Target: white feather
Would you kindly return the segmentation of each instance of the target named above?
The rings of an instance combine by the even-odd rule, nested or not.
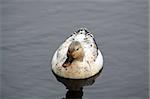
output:
[[[90,77],[96,74],[102,69],[103,65],[103,57],[99,49],[97,49],[96,43],[94,39],[92,34],[88,33],[84,33],[86,32],[83,30],[75,34],[74,34],[65,40],[62,44],[56,51],[53,57],[52,62],[52,68],[53,72],[59,76],[66,78],[81,79]],[[85,55],[83,61],[84,62],[77,62],[74,64],[72,65],[77,65],[75,66],[64,68],[62,65],[65,61],[67,58],[67,52],[68,48],[72,41],[79,41],[84,50]]]

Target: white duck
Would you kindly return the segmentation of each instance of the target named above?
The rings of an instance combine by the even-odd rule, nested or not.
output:
[[[74,33],[63,42],[61,46],[57,49],[53,57],[52,62],[52,71],[57,75],[65,78],[76,79],[83,79],[88,78],[95,75],[96,74],[102,69],[103,65],[103,57],[100,51],[97,46],[93,35],[86,30],[88,29],[82,28],[80,29]]]

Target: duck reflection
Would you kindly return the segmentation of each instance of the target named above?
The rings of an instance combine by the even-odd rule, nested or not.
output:
[[[83,94],[83,90],[81,89],[76,91],[74,90],[75,91],[71,90],[68,90],[66,94],[66,98],[61,98],[64,99],[82,99]]]
[[[65,85],[66,89],[68,89],[67,94],[66,92],[66,97],[61,99],[82,99],[83,93],[83,88],[84,86],[88,86],[92,85],[95,81],[96,78],[100,76],[101,73],[103,68],[99,71],[100,72],[95,75],[89,78],[83,79],[70,79],[61,77],[57,75],[53,72],[53,73],[58,81]]]

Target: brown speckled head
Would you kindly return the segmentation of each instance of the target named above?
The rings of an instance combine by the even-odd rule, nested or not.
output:
[[[67,54],[67,56],[74,58],[74,59],[82,61],[84,56],[84,52],[83,48],[80,43],[81,42],[75,41],[73,41],[69,46]]]

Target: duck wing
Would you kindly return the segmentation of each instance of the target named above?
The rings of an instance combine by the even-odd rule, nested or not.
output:
[[[67,54],[68,48],[72,41],[73,41],[75,37],[74,33],[73,35],[69,36],[59,47],[56,51],[53,57],[53,63],[51,63],[57,65],[55,64],[59,65],[62,65],[65,61],[67,58]]]
[[[98,47],[95,40],[93,35],[91,33],[87,33],[89,34],[86,34],[83,42],[82,43],[84,46],[85,57],[85,61],[86,61],[90,62],[88,63],[95,62],[96,59],[98,55]]]

